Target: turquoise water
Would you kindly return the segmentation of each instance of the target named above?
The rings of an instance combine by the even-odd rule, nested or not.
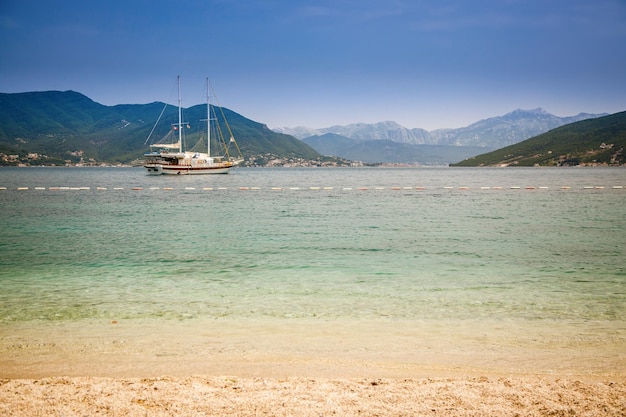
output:
[[[389,319],[458,321],[484,318],[543,323],[609,321],[623,329],[626,311],[626,169],[461,169],[439,168],[389,169],[236,169],[228,176],[150,177],[140,168],[4,168],[0,172],[0,226],[0,323],[94,319],[125,319],[190,320],[212,318],[249,319]]]

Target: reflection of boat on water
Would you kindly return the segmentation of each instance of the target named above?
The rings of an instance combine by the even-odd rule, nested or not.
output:
[[[206,152],[196,150],[194,146],[189,150],[184,150],[185,134],[185,129],[189,129],[189,123],[183,122],[182,107],[182,102],[180,94],[180,77],[178,77],[178,122],[173,124],[168,134],[158,142],[149,146],[153,148],[158,148],[158,150],[144,154],[145,161],[144,166],[147,170],[149,175],[160,175],[164,174],[183,175],[214,174],[227,174],[232,167],[243,161],[237,144],[227,123],[223,112],[220,113],[231,136],[227,143],[224,139],[222,130],[217,124],[216,108],[210,104],[209,83],[207,78],[207,111],[206,148]],[[215,121],[215,130],[217,142],[222,145],[224,153],[220,156],[211,156],[211,143],[212,121]],[[240,157],[236,159],[231,158],[229,150],[230,144],[234,144]],[[204,139],[201,135],[197,145],[204,143]]]

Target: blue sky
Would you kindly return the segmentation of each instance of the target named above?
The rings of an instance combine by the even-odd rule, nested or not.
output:
[[[626,0],[430,0],[303,0],[134,0],[84,1],[0,0],[0,92],[75,90],[102,104],[140,104],[155,101],[176,102],[174,87],[177,74],[181,76],[184,107],[203,102],[203,82],[209,76],[222,105],[270,127],[303,126],[320,128],[338,124],[392,120],[410,128],[455,128],[515,110],[541,107],[561,117],[583,112],[610,113],[626,110]]]

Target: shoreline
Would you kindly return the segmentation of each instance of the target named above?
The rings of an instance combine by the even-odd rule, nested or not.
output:
[[[555,325],[480,319],[472,321],[415,320],[239,319],[144,320],[83,320],[68,322],[24,322],[0,325],[0,378],[32,379],[50,377],[104,377],[113,378],[174,376],[183,377],[192,375],[284,378],[295,377],[336,378],[416,378],[435,376],[480,376],[484,373],[496,376],[560,377],[581,379],[622,378],[626,377],[626,329],[618,322],[562,323]]]
[[[552,328],[544,331],[556,335],[539,343],[535,340],[543,335],[540,329],[517,328],[521,335],[514,338],[511,327],[501,331],[491,323],[480,329],[463,323],[440,325],[416,322],[378,322],[283,320],[222,320],[178,322],[102,320],[86,322],[4,324],[0,329],[0,415],[25,416],[91,415],[124,416],[239,416],[243,415],[300,416],[338,415],[355,416],[397,416],[401,415],[452,416],[580,415],[589,416],[618,416],[626,414],[626,357],[621,332],[612,340],[597,340],[581,333],[575,336]]]

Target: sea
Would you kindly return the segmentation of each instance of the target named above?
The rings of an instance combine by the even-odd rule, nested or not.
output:
[[[143,168],[83,167],[0,168],[0,328],[5,336],[14,326],[104,323],[160,323],[166,325],[223,320],[233,323],[342,323],[342,329],[354,324],[379,323],[388,329],[401,322],[404,329],[416,323],[422,328],[484,329],[484,323],[499,323],[502,339],[518,340],[521,330],[530,336],[526,340],[542,346],[540,338],[567,340],[567,347],[608,344],[614,359],[623,361],[620,349],[626,347],[626,170],[622,168],[430,168],[236,168],[228,175],[190,176],[148,176]],[[456,338],[455,332],[440,337]]]

